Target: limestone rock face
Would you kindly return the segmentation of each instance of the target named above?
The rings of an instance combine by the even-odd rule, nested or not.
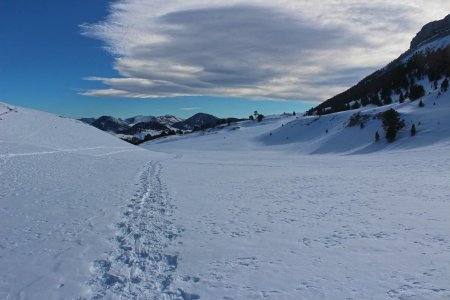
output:
[[[432,22],[424,26],[421,30],[414,38],[411,43],[410,50],[414,49],[422,45],[427,42],[431,42],[432,41],[444,37],[442,36],[450,35],[450,15],[441,20]]]

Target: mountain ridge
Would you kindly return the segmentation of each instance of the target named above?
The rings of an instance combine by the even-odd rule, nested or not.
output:
[[[450,14],[443,20],[432,22],[424,26],[420,32],[416,34],[411,43],[411,47],[394,61],[388,64],[383,68],[369,75],[345,91],[330,98],[308,111],[305,115],[320,115],[353,109],[371,104],[377,106],[387,105],[393,102],[399,102],[407,100],[415,100],[421,96],[421,93],[417,94],[417,89],[424,90],[422,85],[427,82],[422,82],[425,77],[437,88],[441,87],[442,83],[450,77]]]
[[[422,27],[422,28],[416,35],[411,42],[410,46],[410,50],[417,48],[423,45],[431,42],[436,39],[440,38],[443,36],[450,34],[450,14],[441,20],[431,22]]]

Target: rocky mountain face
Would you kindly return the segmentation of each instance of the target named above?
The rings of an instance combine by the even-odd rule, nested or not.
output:
[[[446,36],[450,34],[450,15],[442,20],[432,22],[424,26],[421,30],[412,40],[410,50],[421,46],[425,44]]]

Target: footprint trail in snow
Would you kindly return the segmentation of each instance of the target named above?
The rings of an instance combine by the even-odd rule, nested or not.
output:
[[[178,261],[178,254],[166,253],[168,245],[179,235],[182,230],[176,227],[170,220],[171,211],[173,207],[170,203],[170,198],[161,180],[161,172],[162,168],[160,162],[152,161],[148,165],[140,177],[139,184],[140,188],[129,204],[121,222],[117,224],[117,232],[113,244],[114,249],[109,253],[107,258],[94,262],[94,274],[91,284],[93,292],[93,299],[107,298],[120,299],[199,299],[190,295],[180,289],[176,289],[172,286],[173,280],[173,274],[177,267]]]

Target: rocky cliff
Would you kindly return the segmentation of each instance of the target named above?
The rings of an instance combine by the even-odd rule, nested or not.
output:
[[[450,15],[441,20],[432,22],[424,26],[421,30],[413,39],[411,43],[410,50],[414,49],[432,41],[443,37],[450,34]]]

